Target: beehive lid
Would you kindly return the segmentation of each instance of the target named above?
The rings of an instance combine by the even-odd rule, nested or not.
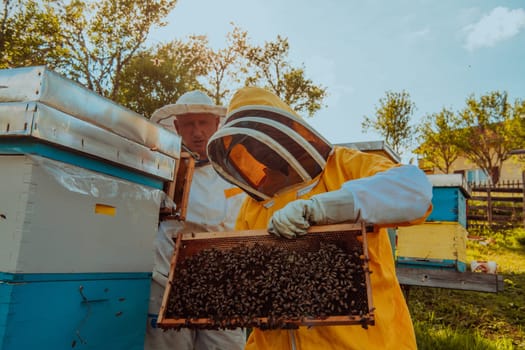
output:
[[[430,174],[432,175],[427,175],[428,179],[432,183],[433,187],[455,187],[460,189],[468,199],[471,195],[471,189],[468,183],[465,178],[462,174]]]
[[[67,78],[42,66],[35,66],[0,70],[0,102],[24,102],[37,101],[63,112],[71,116],[106,129],[118,135],[175,158],[180,154],[180,147],[174,134],[164,128],[160,127],[143,116],[98,94]]]
[[[181,140],[178,135],[150,121],[145,117],[126,108],[42,66],[0,70],[0,140],[5,145],[10,143],[18,147],[21,139],[50,144],[129,167],[165,180],[171,180],[181,152]]]

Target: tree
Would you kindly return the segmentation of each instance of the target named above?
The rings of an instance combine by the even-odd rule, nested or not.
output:
[[[262,46],[249,46],[245,52],[245,56],[248,61],[249,75],[245,82],[245,85],[258,85],[269,89],[277,95],[297,112],[307,112],[310,117],[322,107],[322,102],[327,93],[325,88],[314,84],[313,81],[305,77],[304,67],[298,68],[292,67],[287,58],[289,50],[289,44],[287,39],[277,35],[276,41],[271,42],[267,42]]]
[[[3,67],[45,64],[102,95],[114,99],[118,94],[124,68],[143,46],[150,29],[155,25],[164,26],[162,20],[174,7],[177,0],[92,0],[88,1],[74,0],[3,0],[0,44],[3,54],[0,63]]]
[[[193,36],[186,42],[175,40],[166,44],[161,44],[151,50],[145,50],[136,55],[123,70],[121,84],[117,97],[118,102],[135,111],[148,117],[157,109],[167,104],[174,103],[185,92],[196,89],[205,89],[197,79],[207,73],[208,66],[205,60],[208,49],[208,42],[204,37]]]
[[[209,45],[208,37],[204,35],[190,35],[184,40],[177,40],[156,47],[144,50],[125,67],[121,84],[122,88],[118,96],[118,102],[149,117],[154,110],[166,104],[173,103],[184,93],[190,90],[197,89],[205,91],[219,105],[225,103],[230,96],[232,90],[241,87],[241,81],[246,72],[243,52],[246,48],[246,32],[234,26],[234,30],[226,35],[227,43],[226,47],[216,50],[212,49]]]
[[[49,5],[50,1],[46,0],[39,1],[27,0],[3,0],[0,15],[0,69],[33,65],[46,65],[51,68],[63,67],[68,56],[68,50],[63,46],[64,40],[60,26],[60,20]]]
[[[417,128],[418,134],[418,140],[419,146],[414,151],[415,154],[421,155],[426,163],[435,167],[447,175],[450,172],[452,164],[460,156],[460,150],[454,143],[456,138],[457,130],[456,126],[458,122],[457,116],[450,110],[443,108],[440,112],[425,116],[420,124]]]
[[[124,71],[121,91],[118,98],[119,102],[135,110],[148,116],[156,109],[166,104],[175,102],[179,96],[190,90],[199,89],[206,91],[218,105],[223,104],[230,96],[232,90],[241,87],[241,78],[245,72],[242,56],[242,52],[245,48],[245,40],[247,33],[235,27],[233,31],[227,34],[227,47],[216,50],[210,48],[208,38],[203,35],[191,35],[185,40],[175,40],[171,42],[143,52],[138,57],[133,59]]]
[[[494,91],[482,96],[477,100],[473,94],[467,98],[465,108],[461,111],[458,134],[456,144],[467,158],[485,172],[490,178],[493,185],[498,183],[503,162],[511,156],[511,151],[521,147],[525,141],[518,135],[522,121],[521,113],[525,102],[517,100],[513,106],[508,101],[507,92]]]
[[[114,100],[119,92],[124,68],[143,46],[151,28],[155,25],[164,25],[162,20],[175,6],[176,0],[131,0],[127,1],[113,0],[86,1],[74,0],[59,0],[53,2],[53,8],[61,22],[62,35],[66,38],[65,46],[71,54],[63,73],[94,91],[102,95]]]
[[[518,140],[518,144],[519,149],[525,149],[525,100],[516,99],[514,103],[513,110],[514,115],[516,119],[515,129],[513,129],[516,140]]]
[[[163,19],[175,6],[177,0],[17,0],[4,0],[0,26],[0,47],[2,54],[0,58],[0,67],[6,67],[44,64],[100,94],[145,114],[149,114],[161,104],[171,103],[187,89],[204,88],[219,104],[228,99],[232,91],[241,87],[243,82],[260,85],[269,88],[297,111],[307,111],[310,116],[321,108],[327,90],[305,77],[304,67],[295,68],[287,60],[289,46],[287,40],[278,36],[277,41],[267,43],[262,47],[248,45],[246,32],[235,26],[232,32],[227,34],[228,43],[225,48],[217,50],[210,49],[206,36],[191,36],[185,48],[181,41],[175,41],[164,48],[145,48],[145,41],[151,27],[164,25]],[[196,43],[200,43],[199,50],[192,48],[186,53],[180,53]],[[167,50],[179,50],[178,57],[170,57]],[[164,61],[172,63],[167,65],[157,64]],[[188,66],[187,62],[193,62],[193,67]]]
[[[385,96],[379,100],[380,106],[376,108],[376,114],[375,118],[365,116],[362,125],[363,131],[366,132],[370,129],[376,130],[384,137],[386,142],[393,148],[396,153],[401,154],[401,150],[411,144],[414,128],[410,123],[412,115],[415,110],[415,104],[411,101],[409,93],[405,91],[397,92],[387,91]]]
[[[207,72],[203,77],[208,94],[213,98],[216,104],[223,104],[234,89],[238,88],[247,71],[246,64],[243,59],[245,53],[248,49],[247,42],[247,32],[234,25],[233,31],[226,34],[226,47],[215,51],[209,47],[204,58],[208,66]]]
[[[118,96],[118,102],[149,116],[155,109],[165,104],[174,102],[178,96],[190,89],[199,88],[204,90],[219,104],[225,104],[232,92],[240,88],[243,84],[268,86],[261,77],[262,64],[256,67],[247,58],[255,48],[247,41],[248,33],[235,26],[231,32],[227,33],[226,47],[215,50],[209,47],[207,36],[190,36],[187,41],[177,40],[163,46],[141,52],[140,57],[132,60],[124,72],[121,84],[122,88]],[[287,62],[283,62],[287,48],[274,57],[264,62],[282,61],[285,73],[269,77],[267,84],[273,84],[280,87],[280,97],[298,111],[307,111],[311,115],[321,107],[325,92],[323,88],[317,86],[310,80],[304,78],[304,70],[294,68]],[[157,66],[147,62],[157,58]],[[270,55],[269,49],[257,48],[265,51],[264,55]],[[269,73],[274,72],[268,68]]]

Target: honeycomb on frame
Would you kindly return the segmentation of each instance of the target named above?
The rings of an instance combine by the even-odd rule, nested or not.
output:
[[[372,303],[366,238],[367,228],[364,224],[341,224],[311,227],[307,235],[296,239],[285,239],[272,236],[264,230],[251,230],[245,231],[189,233],[178,235],[170,269],[169,282],[166,288],[157,323],[160,328],[167,329],[191,328],[196,329],[231,329],[239,327],[269,329],[292,329],[301,326],[344,325],[360,325],[365,328],[374,324],[374,308]]]

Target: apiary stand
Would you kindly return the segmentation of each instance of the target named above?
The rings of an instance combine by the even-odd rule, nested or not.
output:
[[[471,291],[495,293],[503,291],[504,287],[503,276],[496,274],[490,274],[474,272],[461,272],[450,270],[444,270],[417,268],[397,267],[396,272],[399,282],[403,286],[406,295],[411,286],[416,286],[451,289]]]

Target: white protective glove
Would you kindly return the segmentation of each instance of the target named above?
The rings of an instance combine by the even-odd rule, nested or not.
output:
[[[173,220],[165,220],[160,223],[154,242],[154,265],[152,277],[159,285],[165,287],[167,284],[175,243],[176,238],[178,233],[181,232],[184,227],[184,222]]]
[[[355,221],[357,217],[354,206],[354,199],[352,193],[343,188],[338,190],[315,195],[306,200],[300,199],[289,203],[281,209],[275,212],[270,220],[268,227],[268,232],[276,236],[290,239],[299,237],[305,235],[309,227],[313,225],[333,224],[348,221]]]

